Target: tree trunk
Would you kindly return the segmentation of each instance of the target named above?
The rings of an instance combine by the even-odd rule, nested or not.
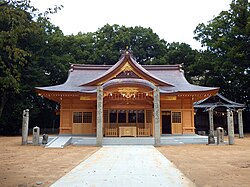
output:
[[[6,92],[4,92],[1,94],[0,101],[0,118],[1,120],[3,110],[5,105],[7,101],[7,96]]]

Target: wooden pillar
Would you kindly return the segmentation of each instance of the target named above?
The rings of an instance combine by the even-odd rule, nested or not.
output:
[[[242,109],[238,109],[237,113],[238,111],[238,124],[239,134],[239,138],[244,138],[243,127],[242,110],[243,111]]]
[[[157,86],[154,90],[154,132],[155,146],[160,146],[160,96],[159,89]]]
[[[96,138],[96,145],[98,146],[102,146],[103,136],[103,90],[101,86],[100,85],[97,89],[97,115],[96,113],[97,117],[97,121]]]
[[[233,145],[234,143],[234,127],[233,116],[233,112],[231,110],[227,109],[227,116],[228,132],[228,137],[229,145]]]

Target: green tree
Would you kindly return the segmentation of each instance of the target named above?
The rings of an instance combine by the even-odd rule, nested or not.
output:
[[[119,50],[123,49],[127,46],[132,49],[137,61],[142,64],[148,64],[153,63],[153,60],[161,58],[166,50],[166,41],[160,40],[157,34],[153,33],[152,29],[148,28],[138,27],[128,27],[116,25],[111,25],[107,24],[93,33],[89,33],[85,34],[80,33],[76,35],[77,43],[82,41],[80,52],[82,49],[82,53],[85,57],[85,63],[94,64],[115,64],[120,55]]]
[[[0,115],[0,119],[2,114],[3,109],[7,101],[9,95],[15,94],[20,92],[20,87],[21,73],[25,64],[29,62],[33,51],[29,50],[31,46],[36,47],[34,40],[41,34],[41,30],[39,26],[32,19],[32,15],[25,11],[23,6],[26,6],[26,1],[21,1],[14,4],[10,4],[6,2],[3,2],[0,7],[0,76]],[[33,8],[31,7],[25,7],[28,8]]]
[[[50,21],[46,19],[41,19],[40,22],[41,26],[43,29],[43,42],[40,48],[35,55],[36,59],[35,60],[41,65],[39,65],[42,69],[48,80],[49,80],[48,85],[55,85],[63,83],[66,80],[67,76],[67,72],[71,63],[73,63],[76,61],[72,61],[72,55],[71,55],[69,50],[67,49],[71,47],[70,43],[67,47],[66,37],[63,34],[61,30],[57,27],[50,23]],[[67,48],[64,47],[66,46]]]
[[[21,123],[21,118],[22,110],[26,108],[31,108],[31,121],[36,118],[43,108],[51,108],[52,103],[37,96],[37,95],[34,91],[34,87],[37,86],[51,85],[50,82],[61,83],[62,81],[63,73],[58,77],[59,81],[53,79],[53,76],[49,76],[47,70],[53,71],[53,73],[67,68],[59,68],[55,65],[53,70],[51,65],[53,60],[49,61],[46,59],[52,59],[52,53],[46,54],[45,51],[49,49],[48,40],[52,41],[51,36],[56,36],[56,33],[60,33],[59,29],[51,24],[47,16],[50,13],[56,12],[58,8],[50,9],[43,14],[39,13],[35,8],[30,5],[28,0],[22,0],[20,1],[1,1],[0,6],[0,126],[8,132],[13,130],[17,132]],[[63,76],[66,77],[66,72]]]
[[[214,74],[214,67],[215,59],[214,61],[215,55],[213,54],[207,50],[203,51],[196,52],[196,54],[192,62],[193,63],[189,63],[188,66],[184,65],[186,76],[187,74],[187,79],[192,83],[198,85],[214,86],[214,82],[213,78],[217,78],[217,76],[218,75]]]
[[[195,62],[197,62],[199,53],[197,50],[193,50],[190,45],[184,43],[175,42],[171,43],[168,43],[167,46],[166,52],[163,59],[164,64],[178,64],[182,65],[185,71],[185,75],[188,80],[192,82],[192,76],[196,76],[191,73],[196,71],[194,68],[197,66],[191,66],[194,64],[198,64]]]
[[[211,65],[213,66],[212,71],[213,71],[210,78],[211,82],[213,82],[214,86],[221,86],[221,92],[227,97],[233,100],[237,100],[239,102],[244,102],[249,103],[250,90],[249,86],[250,74],[250,3],[246,0],[233,0],[228,11],[223,11],[217,16],[206,24],[203,23],[198,25],[194,32],[195,32],[195,39],[201,42],[203,46],[207,47],[207,50],[215,56]]]
[[[136,27],[128,27],[116,25],[105,25],[95,32],[87,33],[79,33],[75,35],[64,36],[59,27],[52,25],[47,14],[56,12],[61,7],[56,7],[47,11],[43,14],[37,12],[35,8],[29,5],[29,0],[13,1],[15,0],[0,4],[0,87],[0,123],[6,128],[18,130],[21,123],[21,118],[22,110],[26,108],[31,108],[31,117],[30,119],[33,123],[42,127],[39,117],[45,113],[52,114],[54,109],[58,107],[56,104],[38,96],[34,91],[34,87],[56,85],[63,83],[67,77],[67,72],[71,64],[75,63],[86,64],[114,64],[120,56],[119,50],[123,49],[127,46],[132,49],[137,61],[141,64],[170,64],[183,63],[188,76],[196,75],[191,65],[196,63],[197,57],[197,51],[191,49],[190,45],[177,43],[168,44],[165,40],[161,40],[157,34],[150,28]],[[4,104],[8,101],[8,105]]]

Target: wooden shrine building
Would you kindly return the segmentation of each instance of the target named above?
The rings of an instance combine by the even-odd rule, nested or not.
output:
[[[100,65],[74,64],[69,71],[69,75],[67,80],[64,84],[46,87],[37,87],[36,89],[39,94],[60,104],[60,134],[91,135],[96,136],[98,145],[102,145],[102,140],[103,136],[111,136],[115,137],[132,136],[136,137],[143,136],[153,136],[155,139],[155,145],[159,145],[161,134],[195,134],[194,119],[194,111],[193,104],[194,102],[208,97],[217,93],[219,88],[197,86],[188,83],[181,68],[181,65],[141,65],[137,63],[130,50],[124,50],[118,62],[112,66],[110,65]]]
[[[238,103],[230,100],[221,95],[222,94],[217,93],[217,94],[196,102],[194,103],[195,115],[195,124],[196,132],[199,134],[209,134],[210,129],[212,124],[213,132],[217,127],[221,127],[227,132],[228,130],[227,117],[227,112],[228,110],[232,111],[233,115],[234,129],[235,132],[243,135],[243,126],[242,112],[243,110],[246,106],[243,104]],[[240,128],[241,130],[242,132],[240,132]]]

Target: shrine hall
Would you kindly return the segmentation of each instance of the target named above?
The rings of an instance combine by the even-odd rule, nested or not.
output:
[[[193,103],[200,100],[216,94],[220,88],[199,86],[190,84],[186,79],[181,65],[141,65],[138,63],[130,50],[124,50],[121,54],[120,59],[113,65],[99,65],[77,64],[72,65],[67,79],[64,84],[46,87],[37,87],[36,90],[40,95],[56,102],[60,105],[60,135],[68,135],[91,136],[96,137],[97,145],[102,145],[103,137],[115,137],[119,138],[130,137],[153,137],[156,145],[160,145],[160,137],[165,134],[195,134],[194,117],[194,110]]]

